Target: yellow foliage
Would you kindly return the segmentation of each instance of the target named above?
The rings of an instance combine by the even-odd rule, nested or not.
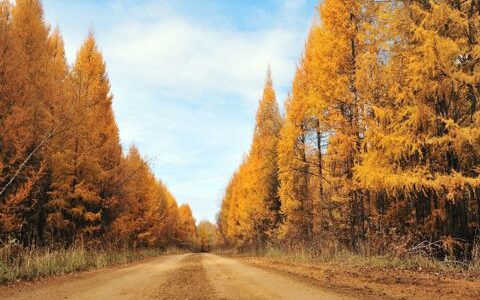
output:
[[[277,148],[282,121],[277,103],[270,70],[268,70],[263,96],[259,103],[256,119],[256,124],[251,149],[238,171],[233,175],[227,187],[218,221],[220,231],[226,241],[241,246],[253,245],[257,247],[264,245],[280,223],[280,206],[278,194],[278,179]]]

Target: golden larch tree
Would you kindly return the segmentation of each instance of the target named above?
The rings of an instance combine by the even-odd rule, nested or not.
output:
[[[384,228],[396,228],[398,234],[409,237],[410,243],[414,244],[425,240],[443,240],[445,248],[450,254],[461,253],[473,238],[474,231],[480,227],[479,173],[478,130],[479,107],[478,102],[479,70],[478,25],[480,7],[475,1],[405,1],[396,4],[390,12],[388,39],[398,41],[390,44],[388,62],[388,87],[386,101],[374,107],[374,121],[368,131],[366,145],[368,149],[358,170],[358,177],[366,187],[372,191],[382,205],[378,213],[391,218],[381,218]]]
[[[195,219],[193,216],[192,210],[188,204],[181,204],[178,210],[179,212],[179,229],[178,238],[181,243],[189,244],[187,245],[191,247],[194,243],[196,238],[196,228]]]
[[[52,212],[49,217],[49,222],[54,230],[60,230],[60,236],[72,242],[79,238],[85,241],[90,241],[99,236],[109,220],[109,206],[113,206],[116,195],[111,189],[116,187],[114,180],[116,167],[120,165],[121,155],[117,126],[113,118],[112,103],[112,98],[104,61],[101,54],[97,48],[94,36],[90,33],[77,55],[76,63],[73,68],[70,81],[73,97],[73,107],[70,115],[68,132],[62,142],[63,146],[55,153],[50,207]]]
[[[36,0],[18,0],[12,8],[9,3],[2,1],[1,9],[3,49],[2,78],[2,112],[1,122],[2,132],[3,179],[1,183],[0,208],[2,231],[20,240],[23,244],[30,245],[36,242],[43,243],[43,230],[45,218],[44,208],[48,200],[49,172],[47,147],[41,147],[54,126],[53,103],[54,90],[53,65],[49,42],[49,28],[44,21],[42,5]]]

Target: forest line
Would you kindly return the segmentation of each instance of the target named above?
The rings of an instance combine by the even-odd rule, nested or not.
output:
[[[403,254],[418,247],[436,257],[471,259],[480,252],[480,109],[478,101],[480,86],[479,66],[480,5],[478,1],[438,0],[379,1],[326,0],[319,5],[319,16],[311,29],[282,115],[277,103],[271,72],[267,74],[263,96],[259,104],[251,149],[228,184],[218,218],[219,243],[233,247],[262,249],[270,245],[281,246],[304,245],[320,251],[336,251],[342,248],[365,254]],[[0,1],[0,240],[1,244],[18,243],[24,246],[70,247],[80,244],[91,248],[116,247],[167,247],[171,245],[192,245],[202,238],[211,244],[216,229],[205,223],[197,229],[189,205],[179,205],[165,185],[155,177],[148,163],[134,146],[124,153],[112,109],[112,96],[105,64],[92,33],[83,43],[72,66],[67,65],[61,32],[45,23],[41,2],[37,0]]]
[[[480,89],[480,5],[479,1],[437,0],[374,1],[364,0],[326,0],[319,3],[319,14],[311,29],[293,81],[291,93],[285,103],[285,117],[281,113],[277,104],[270,71],[259,105],[251,148],[227,186],[218,218],[219,231],[227,245],[243,249],[273,247],[307,247],[318,253],[333,253],[345,249],[367,255],[405,255],[414,252],[444,259],[478,259],[480,254],[480,105],[478,100]]]
[[[78,51],[74,64],[69,66],[66,59],[64,45],[60,31],[45,22],[41,0],[17,0],[14,5],[10,0],[0,0],[0,245],[18,245],[26,247],[68,248],[81,246],[90,249],[116,249],[149,247],[164,248],[176,245],[192,248],[210,238],[214,228],[206,222],[200,222],[198,230],[189,204],[179,205],[162,181],[155,178],[147,160],[143,158],[134,145],[125,154],[120,143],[119,132],[112,109],[113,99],[105,63],[92,33],[89,34]]]

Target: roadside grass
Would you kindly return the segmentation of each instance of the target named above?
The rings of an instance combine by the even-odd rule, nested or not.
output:
[[[43,249],[5,248],[0,249],[0,284],[3,284],[19,280],[31,280],[44,277],[60,275],[83,271],[103,268],[111,266],[120,265],[142,260],[146,258],[158,256],[164,253],[164,251],[148,249],[142,250],[126,250],[118,251],[110,250],[90,251],[80,247],[78,248],[56,250]]]
[[[303,247],[297,247],[290,249],[285,249],[272,247],[268,247],[260,255],[273,261],[308,264],[313,265],[328,264],[349,267],[370,268],[400,270],[420,271],[472,278],[480,278],[480,261],[478,258],[468,262],[462,262],[450,260],[440,260],[418,254],[403,257],[395,256],[369,256],[357,254],[344,250],[331,253],[311,250]]]

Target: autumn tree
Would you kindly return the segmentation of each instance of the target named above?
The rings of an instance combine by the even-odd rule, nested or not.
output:
[[[201,252],[207,252],[212,250],[216,244],[217,240],[217,229],[215,225],[210,222],[206,220],[202,220],[199,224],[197,228],[197,238],[198,236],[197,245],[198,247]]]
[[[192,239],[194,220],[189,210],[183,207],[179,210],[176,200],[163,183],[156,179],[147,162],[140,155],[136,148],[132,148],[127,156],[122,157],[122,150],[112,108],[112,97],[105,64],[92,34],[88,36],[78,53],[75,64],[69,69],[65,56],[64,44],[58,27],[53,30],[44,22],[42,6],[39,0],[20,0],[16,1],[0,0],[0,242],[17,241],[26,246],[55,246],[64,247],[83,242],[87,246],[118,245],[129,247],[142,246],[165,247],[182,239]]]
[[[301,243],[310,247],[323,249],[333,242],[363,253],[382,253],[401,250],[427,240],[441,243],[443,250],[439,254],[467,257],[480,224],[479,152],[478,57],[478,40],[480,8],[477,1],[376,1],[326,0],[320,4],[320,22],[312,27],[296,72],[291,93],[286,102],[286,116],[278,144],[277,164],[282,217],[278,238],[288,245]],[[241,245],[256,230],[248,221],[254,187],[262,180],[254,172],[254,156],[252,150],[228,183],[218,220],[219,231],[226,240]]]
[[[147,230],[147,215],[152,205],[152,200],[155,194],[156,181],[147,164],[140,154],[136,147],[132,146],[125,158],[123,163],[124,167],[122,171],[125,180],[122,187],[122,199],[117,207],[118,215],[114,222],[112,235],[111,239],[116,240],[116,244],[140,246],[144,245],[144,241],[141,239],[141,235]]]
[[[270,70],[268,71],[262,98],[260,101],[256,117],[256,123],[249,159],[251,183],[250,192],[247,200],[249,203],[249,217],[252,223],[257,246],[262,246],[273,233],[278,226],[281,220],[280,209],[280,200],[278,194],[278,165],[277,152],[278,142],[282,125],[282,120],[277,103]]]
[[[311,187],[313,173],[312,154],[315,150],[312,138],[317,133],[320,138],[323,132],[317,130],[317,122],[313,122],[312,103],[309,99],[309,88],[311,84],[308,79],[309,74],[308,69],[312,62],[313,38],[316,33],[317,27],[310,32],[309,40],[306,45],[305,53],[298,67],[294,78],[292,92],[285,104],[286,114],[285,123],[281,131],[281,135],[277,151],[278,151],[279,179],[280,183],[279,192],[284,220],[280,233],[280,238],[284,240],[290,240],[295,242],[312,239],[314,223],[313,217],[314,209],[314,203],[313,196],[315,192]],[[316,151],[321,155],[321,146]]]
[[[355,166],[359,163],[370,104],[377,101],[382,88],[377,67],[380,63],[382,52],[381,46],[382,36],[378,30],[378,11],[382,6],[370,1],[332,1],[321,3],[321,22],[312,27],[294,79],[292,92],[286,103],[286,118],[278,145],[278,157],[281,209],[284,215],[284,221],[278,236],[288,242],[303,241],[307,243],[320,243],[334,236],[340,238],[343,243],[353,249],[363,245],[366,238],[369,215],[366,209],[369,193],[361,187],[354,176]],[[245,181],[243,175],[239,181]]]
[[[304,81],[301,91],[307,100],[303,101],[307,103],[305,128],[313,128],[313,153],[307,152],[307,160],[312,159],[314,167],[308,173],[317,178],[314,193],[310,198],[315,199],[307,202],[313,209],[314,228],[320,233],[326,229],[341,237],[341,241],[352,249],[361,250],[366,238],[368,215],[366,211],[367,192],[361,189],[354,175],[355,166],[360,162],[361,147],[366,126],[365,121],[372,94],[367,91],[376,91],[376,82],[371,68],[376,66],[380,50],[377,41],[379,37],[375,32],[377,10],[380,6],[373,1],[346,1],[325,0],[320,7],[321,24],[312,30],[302,68]],[[307,143],[311,140],[307,131]]]
[[[17,87],[20,85],[21,77],[15,70],[20,67],[21,60],[15,58],[20,46],[12,29],[12,4],[8,1],[0,1],[0,43],[1,47],[0,56],[0,126],[2,134],[0,137],[0,186],[3,190],[8,182],[9,178],[14,172],[13,167],[10,166],[11,162],[15,160],[11,152],[15,149],[8,149],[7,144],[7,140],[4,136],[8,128],[6,121],[9,119],[14,105],[13,99],[16,98]],[[11,221],[12,216],[7,206],[4,202],[8,200],[6,196],[6,191],[0,195],[0,232],[5,233],[15,231],[15,226],[12,226]]]
[[[18,58],[18,54],[20,45],[18,38],[13,32],[12,17],[12,4],[6,0],[2,0],[0,3],[0,39],[2,47],[0,54],[0,73],[2,80],[0,83],[0,95],[2,100],[0,103],[1,107],[0,111],[2,123],[10,112],[14,103],[12,99],[16,98],[17,88],[20,84],[23,75],[20,71],[23,66],[22,60]],[[5,132],[6,127],[2,132]]]
[[[220,231],[226,239],[242,246],[248,246],[263,247],[272,236],[279,225],[281,220],[280,207],[280,200],[278,194],[278,167],[277,150],[282,124],[282,120],[277,103],[270,70],[268,70],[263,93],[256,116],[256,124],[251,149],[238,171],[231,180],[223,201],[223,210],[219,217]]]
[[[224,241],[224,244],[228,246],[232,245],[236,245],[241,238],[239,234],[240,229],[239,210],[239,193],[241,189],[240,178],[241,171],[243,164],[238,171],[234,172],[226,188],[221,205],[221,209],[218,215],[217,222],[219,229],[219,231]]]
[[[112,103],[112,98],[104,61],[101,54],[98,50],[93,35],[89,35],[78,53],[76,62],[73,68],[70,81],[72,90],[73,104],[72,112],[69,116],[69,125],[61,147],[54,155],[53,179],[50,206],[51,212],[48,219],[52,231],[63,240],[67,240],[71,243],[78,239],[87,241],[99,236],[109,221],[109,207],[116,199],[114,179],[116,167],[120,164],[121,150],[116,123],[113,118]]]
[[[178,238],[181,243],[189,244],[191,247],[195,241],[196,237],[196,227],[195,220],[193,216],[191,208],[188,204],[181,204],[178,210],[179,218],[178,220],[179,226]]]
[[[55,124],[54,100],[56,89],[56,78],[53,70],[55,66],[53,50],[50,46],[49,28],[43,20],[43,12],[40,2],[35,0],[18,0],[12,9],[8,1],[2,1],[1,9],[3,49],[2,56],[2,115],[1,119],[2,135],[2,152],[3,178],[1,182],[0,208],[2,232],[12,235],[26,245],[36,242],[43,243],[43,232],[45,220],[44,208],[48,200],[48,192],[49,182],[48,147],[41,147]]]
[[[164,247],[168,245],[174,245],[179,242],[179,210],[178,205],[175,198],[171,193],[166,186],[162,181],[158,180],[157,182],[158,200],[160,200],[159,209],[155,216],[156,223],[152,226],[151,231],[156,232],[157,236],[157,243]]]
[[[399,234],[409,236],[410,244],[424,240],[444,240],[444,245],[450,253],[466,249],[454,248],[453,238],[465,242],[472,241],[474,231],[479,229],[480,209],[478,192],[479,182],[478,121],[479,115],[478,98],[478,21],[480,9],[476,1],[405,1],[395,5],[391,11],[389,38],[398,41],[389,47],[387,100],[374,107],[374,120],[367,133],[368,152],[364,156],[357,176],[382,205],[378,209],[384,226],[397,228]]]

